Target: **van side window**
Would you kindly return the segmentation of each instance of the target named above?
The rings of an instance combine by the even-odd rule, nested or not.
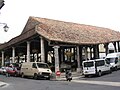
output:
[[[36,63],[33,63],[32,68],[37,68]]]
[[[84,63],[84,67],[93,67],[94,66],[94,62],[93,61],[91,62],[86,62]]]
[[[102,61],[96,61],[96,65],[98,66],[102,66],[106,64],[105,63],[104,60],[100,60]]]

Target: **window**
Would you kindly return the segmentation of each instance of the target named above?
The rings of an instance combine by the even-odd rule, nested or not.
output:
[[[101,66],[105,65],[105,64],[104,60],[99,60],[101,61],[96,61],[96,66]]]
[[[32,67],[35,68],[37,68],[36,63],[33,63]]]
[[[37,66],[40,68],[48,68],[50,67],[46,64],[42,63],[37,63]]]
[[[94,66],[94,62],[85,62],[84,65],[84,67],[93,67]]]

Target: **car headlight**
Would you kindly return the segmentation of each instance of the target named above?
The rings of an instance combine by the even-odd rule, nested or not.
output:
[[[41,75],[42,73],[43,72],[39,72],[38,75]]]

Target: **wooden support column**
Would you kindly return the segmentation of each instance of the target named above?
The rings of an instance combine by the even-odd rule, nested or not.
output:
[[[31,42],[27,41],[27,62],[30,62],[30,43]]]
[[[54,46],[53,49],[54,47],[54,51],[55,63],[55,75],[59,70],[60,72],[59,61],[59,50],[58,52],[59,46]],[[56,78],[57,80],[57,75]]]
[[[41,62],[45,62],[45,51],[44,44],[44,40],[41,36],[40,39],[41,37],[41,43],[40,41],[41,47]]]
[[[90,59],[92,59],[92,47],[90,47]]]
[[[44,41],[44,49],[45,53],[44,51],[45,55],[44,53],[45,57],[44,55],[45,59],[45,61],[44,59],[45,63],[48,63],[48,50],[49,46],[48,48],[48,43],[45,39]]]
[[[98,59],[99,57],[99,45],[94,45],[93,47],[94,55],[94,59]]]
[[[12,47],[12,63],[16,62],[15,61],[15,47]]]
[[[99,59],[100,58],[99,51],[99,45],[96,45],[97,51],[97,58]]]
[[[119,41],[117,42],[118,46],[118,52],[120,52],[120,46]]]
[[[77,62],[78,66],[77,64],[78,68],[77,66],[77,72],[81,72],[80,61],[80,48],[81,47],[77,46]]]
[[[107,56],[108,53],[108,43],[104,44],[105,52]]]
[[[4,51],[2,51],[2,66],[4,66]]]
[[[82,52],[83,46],[79,46],[79,50],[80,56],[80,68],[81,70],[82,62],[83,62],[82,57]]]
[[[87,60],[88,56],[87,47],[85,47],[85,60]]]
[[[64,59],[64,51],[62,47],[61,50],[61,55],[60,53],[61,57],[61,63],[63,63]]]
[[[113,43],[115,51],[116,52],[117,52],[116,43],[116,42]]]

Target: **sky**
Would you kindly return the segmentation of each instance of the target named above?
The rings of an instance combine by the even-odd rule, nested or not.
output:
[[[4,43],[17,36],[20,35],[24,28],[29,17],[29,16],[33,16],[37,17],[46,18],[64,21],[77,23],[82,24],[90,25],[108,28],[118,31],[120,31],[120,0],[5,0],[5,5],[0,11],[0,23],[6,23],[8,24],[9,28],[8,32],[4,32],[2,24],[0,24],[0,43]]]

